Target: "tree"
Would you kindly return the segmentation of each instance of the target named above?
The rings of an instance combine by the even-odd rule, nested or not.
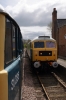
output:
[[[52,22],[50,22],[47,27],[47,28],[51,33],[52,35]]]
[[[28,48],[29,45],[27,44],[32,40],[28,39],[29,40],[24,39],[23,42],[24,44],[24,48]]]

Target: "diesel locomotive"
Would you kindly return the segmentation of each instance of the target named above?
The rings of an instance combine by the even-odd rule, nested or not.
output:
[[[53,66],[54,68],[58,67],[57,58],[57,45],[56,40],[52,38],[49,36],[38,36],[38,37],[32,40],[32,42],[31,40],[29,44],[30,46],[30,51],[29,55],[31,62],[33,66],[33,67],[38,68],[48,66]]]
[[[16,21],[7,13],[4,11],[0,10],[0,100],[20,100],[21,96],[21,77],[22,71],[21,72],[22,63],[21,65],[22,61],[23,45],[23,39],[22,34],[20,30],[20,28]]]

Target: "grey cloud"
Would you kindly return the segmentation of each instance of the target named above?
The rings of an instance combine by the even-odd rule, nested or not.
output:
[[[17,21],[20,26],[47,26],[49,22],[50,23],[52,20],[52,14],[53,8],[54,8],[58,6],[57,2],[56,4],[47,6],[47,9],[46,7],[47,11],[44,11],[44,9],[40,8],[36,10],[33,12],[28,12],[24,10],[19,13],[15,18],[16,22]]]
[[[50,22],[51,19],[51,17],[50,17],[50,13],[46,12],[44,10],[41,9],[39,9],[35,11],[30,13],[30,12],[23,11],[19,13],[19,15],[15,17],[15,19],[20,26],[46,26]],[[42,10],[42,13],[40,13],[41,11]],[[39,16],[38,13],[40,13]]]
[[[31,33],[25,33],[25,35],[26,37],[23,36],[25,40],[26,38],[27,37],[27,39],[31,39],[31,40],[40,35],[47,35],[46,33],[43,32],[31,32]],[[28,36],[28,37],[27,37]]]
[[[66,9],[65,10],[66,6],[62,7],[64,6],[60,5],[60,3],[56,3],[54,4],[50,5],[52,4],[48,5],[47,5],[44,7],[48,10],[46,12],[42,7],[40,8],[36,8],[38,9],[33,12],[27,12],[26,10],[22,9],[22,11],[18,13],[19,14],[15,17],[13,17],[20,26],[23,26],[25,27],[28,26],[26,27],[31,26],[47,26],[52,20],[52,14],[53,8],[57,8],[58,14],[57,13],[59,19],[60,18],[64,18],[64,15],[66,19],[66,13],[65,15]],[[4,3],[2,0],[1,3],[2,4],[4,5],[8,4],[7,3],[7,0],[5,0],[5,3],[5,4]],[[13,11],[11,11],[10,12],[13,16]],[[11,1],[9,0],[8,2],[10,5]],[[19,0],[15,0],[16,2]],[[63,10],[64,8],[64,12]]]
[[[16,3],[17,5],[18,0],[0,0],[0,4],[4,6],[5,7],[9,5],[14,6]]]

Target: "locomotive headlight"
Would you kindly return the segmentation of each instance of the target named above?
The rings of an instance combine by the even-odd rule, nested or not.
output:
[[[51,54],[50,52],[49,55]]]
[[[42,53],[39,54],[42,55]]]

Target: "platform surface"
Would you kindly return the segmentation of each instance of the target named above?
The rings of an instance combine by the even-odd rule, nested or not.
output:
[[[57,63],[58,61],[58,64],[66,68],[66,60],[58,58]]]

